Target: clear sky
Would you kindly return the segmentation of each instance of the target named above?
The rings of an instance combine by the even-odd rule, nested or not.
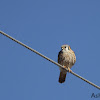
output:
[[[72,69],[76,73],[80,75],[94,83],[100,86],[100,0],[0,0],[0,30],[1,30],[29,46],[57,62],[57,56],[59,51],[62,44],[69,44],[75,52],[77,60],[75,64]],[[25,48],[16,43],[11,40],[0,34],[0,100],[74,100],[72,99],[79,100],[91,100],[95,98],[91,98],[92,93],[96,94],[100,93],[100,91],[94,87],[85,82],[69,73],[68,73],[66,78],[66,82],[63,84],[58,83],[59,74],[60,72],[58,66],[55,65]]]

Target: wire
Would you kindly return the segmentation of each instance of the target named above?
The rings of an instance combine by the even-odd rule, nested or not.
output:
[[[30,50],[33,52],[34,52],[40,56],[51,62],[60,67],[67,71],[69,70],[64,68],[63,67],[63,66],[58,63],[47,57],[35,50],[21,42],[12,37],[5,33],[1,31],[0,32],[1,34],[7,37],[21,45]],[[91,82],[77,74],[72,71],[71,73],[70,71],[70,73],[79,78],[93,86],[97,88],[98,89],[100,89],[100,87]]]

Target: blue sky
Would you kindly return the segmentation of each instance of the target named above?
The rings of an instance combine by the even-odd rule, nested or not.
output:
[[[59,51],[62,44],[69,44],[75,52],[77,60],[75,64],[72,69],[76,73],[80,75],[94,83],[100,86],[100,57],[100,17],[100,0],[42,0],[0,0],[0,30],[1,30],[29,46],[57,62],[57,56]],[[91,98],[92,93],[96,94],[100,92],[99,90],[78,78],[69,73],[66,78],[66,82],[63,84],[58,83],[59,74],[60,72],[58,67],[43,58],[28,50],[16,43],[0,34],[0,100],[63,100],[74,100],[72,99],[91,100],[95,98]]]

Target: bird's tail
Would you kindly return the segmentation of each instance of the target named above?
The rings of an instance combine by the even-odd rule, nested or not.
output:
[[[59,79],[59,83],[64,83],[66,78],[66,75],[67,73],[61,71],[60,74]]]

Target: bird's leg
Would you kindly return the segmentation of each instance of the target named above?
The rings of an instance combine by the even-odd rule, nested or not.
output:
[[[66,66],[62,66],[65,68],[66,68]]]
[[[71,72],[73,71],[68,67],[68,71]]]
[[[71,72],[73,71],[68,67],[68,69],[66,66],[62,66],[66,69],[66,67],[70,73]]]

